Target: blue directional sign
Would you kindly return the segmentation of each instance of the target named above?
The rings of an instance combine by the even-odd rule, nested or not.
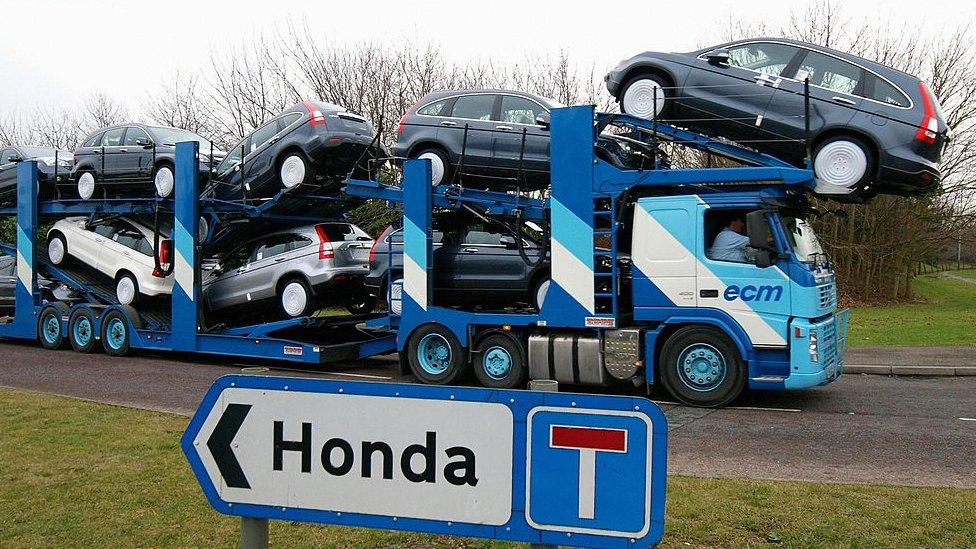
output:
[[[666,421],[658,407],[644,398],[392,384],[341,382],[311,379],[232,375],[219,378],[209,390],[182,439],[182,447],[209,502],[218,512],[238,516],[413,531],[569,546],[630,548],[654,546],[662,536],[666,474]]]

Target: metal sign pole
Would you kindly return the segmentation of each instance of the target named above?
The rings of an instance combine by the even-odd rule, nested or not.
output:
[[[241,520],[241,536],[240,549],[267,549],[269,545],[269,521],[266,519],[262,519],[243,517]]]
[[[529,381],[529,389],[531,390],[545,392],[558,392],[558,381],[549,379],[537,379]],[[554,545],[532,543],[530,545],[530,549],[558,549],[558,546]]]

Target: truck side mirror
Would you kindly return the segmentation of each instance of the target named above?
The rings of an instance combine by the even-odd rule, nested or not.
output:
[[[759,268],[767,268],[772,266],[772,260],[770,251],[767,247],[762,249],[755,249],[755,265]]]
[[[765,218],[765,212],[762,210],[756,210],[747,214],[746,219],[746,224],[749,241],[749,246],[756,249],[766,249],[768,240],[768,225]]]

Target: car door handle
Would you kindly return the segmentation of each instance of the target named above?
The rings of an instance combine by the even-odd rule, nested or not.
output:
[[[463,250],[462,251],[466,253],[478,253],[479,250],[476,248],[463,248]]]
[[[499,125],[495,127],[495,129],[502,130],[512,130],[512,128],[511,126],[503,125]]]
[[[119,152],[124,153],[128,152],[128,149],[124,148],[120,148],[119,151]]]
[[[838,96],[834,96],[830,98],[835,102],[850,106],[856,106],[856,101],[849,99],[845,97]]]
[[[443,126],[448,126],[452,127],[457,126],[457,123],[456,122],[448,121],[442,121],[440,124]]]
[[[287,259],[286,257],[279,257],[274,259],[275,262],[281,262]]]

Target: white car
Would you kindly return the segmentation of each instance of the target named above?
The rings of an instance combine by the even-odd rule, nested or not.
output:
[[[114,280],[116,297],[121,304],[127,305],[135,302],[139,295],[154,296],[171,294],[174,280],[171,272],[165,276],[172,260],[172,243],[165,231],[161,231],[158,263],[154,257],[154,230],[129,218],[119,217],[89,222],[87,217],[72,217],[58,220],[48,232],[48,255],[51,263],[57,266],[62,265],[69,256]]]

